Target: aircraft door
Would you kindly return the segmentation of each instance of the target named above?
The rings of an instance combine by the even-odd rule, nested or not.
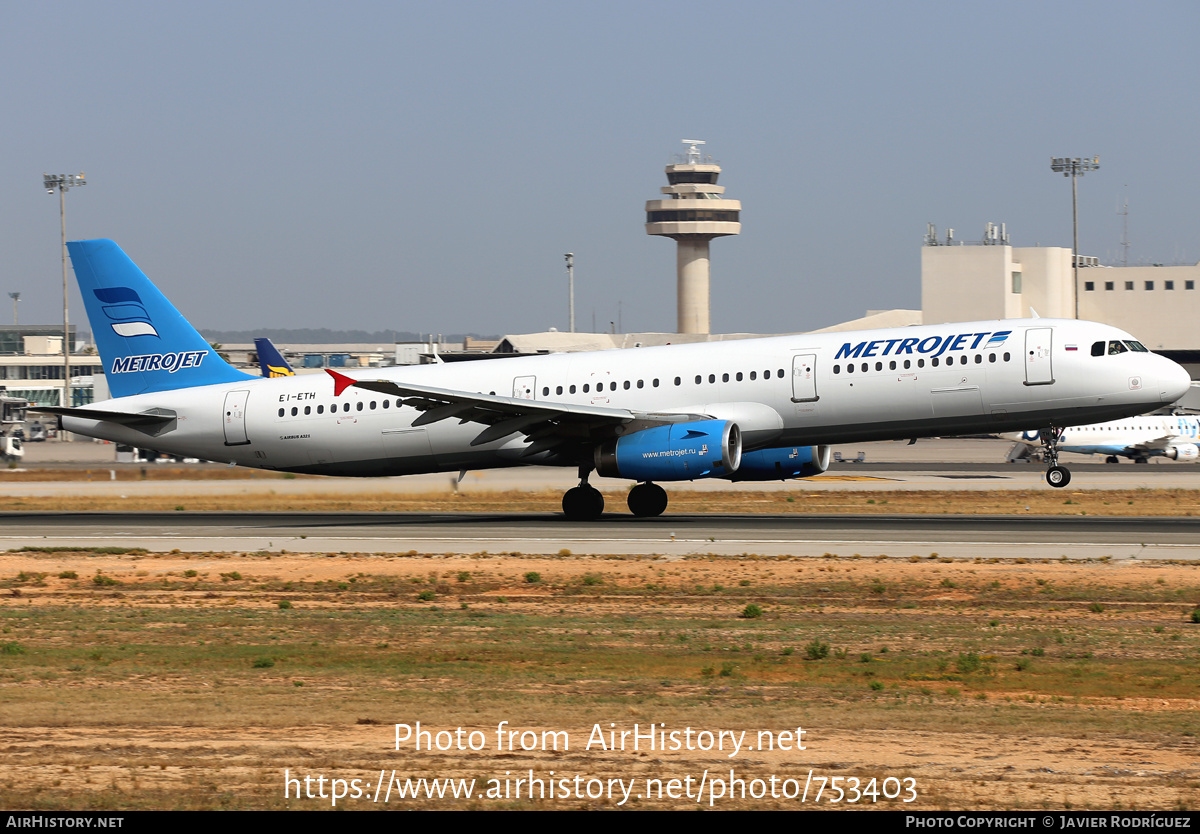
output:
[[[1025,359],[1026,385],[1033,385],[1052,384],[1054,381],[1052,365],[1052,340],[1053,328],[1027,328],[1025,335]]]
[[[812,402],[819,399],[816,388],[816,354],[798,354],[793,357],[792,380],[793,385],[792,402]]]
[[[227,392],[224,403],[224,413],[223,418],[225,446],[247,445],[251,442],[247,438],[245,419],[248,390]]]
[[[512,396],[515,398],[531,400],[535,399],[536,377],[532,376],[526,376],[524,377],[518,377],[514,379]]]

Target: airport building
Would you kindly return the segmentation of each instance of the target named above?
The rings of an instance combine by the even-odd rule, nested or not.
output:
[[[1004,227],[989,223],[981,241],[957,241],[950,232],[940,239],[931,225],[926,235],[921,257],[921,291],[923,322],[928,323],[1019,317],[1075,318],[1103,322],[1128,331],[1152,350],[1187,366],[1194,379],[1200,377],[1200,337],[1194,324],[1200,314],[1200,265],[1103,266],[1097,257],[1080,256],[1077,283],[1069,247],[1011,247]]]
[[[63,329],[60,325],[0,325],[0,383],[8,397],[22,397],[34,404],[57,406],[62,404],[64,386]],[[72,353],[70,361],[71,389],[71,405],[78,406],[93,402],[95,380],[103,374],[101,357],[93,351],[89,354]],[[75,326],[71,325],[68,333],[75,342]],[[106,393],[97,399],[108,398]]]

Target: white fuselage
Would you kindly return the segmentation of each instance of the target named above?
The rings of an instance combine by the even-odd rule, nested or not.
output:
[[[1171,403],[1185,392],[1189,378],[1179,365],[1147,352],[1091,356],[1085,346],[1097,340],[1133,338],[1111,327],[1088,322],[1039,319],[934,325],[874,331],[798,335],[746,340],[351,371],[348,376],[544,402],[600,406],[637,412],[689,413],[737,422],[747,449],[988,432],[1020,431],[1033,426],[1068,426],[1123,418]],[[162,408],[178,414],[176,422],[152,436],[127,426],[72,415],[62,418],[66,430],[167,452],[265,469],[337,475],[376,476],[533,464],[572,464],[578,462],[541,454],[521,456],[529,441],[519,433],[472,447],[483,426],[454,418],[413,426],[420,412],[398,399],[352,386],[336,397],[331,377],[321,374],[225,383],[126,397],[95,404],[96,409],[140,413]]]

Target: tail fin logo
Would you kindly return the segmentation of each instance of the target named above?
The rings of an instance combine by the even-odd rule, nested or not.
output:
[[[96,288],[92,291],[102,305],[100,309],[109,320],[112,330],[118,335],[125,337],[148,335],[158,337],[159,335],[152,322],[138,295],[133,289],[127,287]]]

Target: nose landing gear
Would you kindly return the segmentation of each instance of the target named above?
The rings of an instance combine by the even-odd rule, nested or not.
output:
[[[1047,483],[1052,487],[1057,488],[1065,487],[1070,483],[1071,475],[1067,468],[1058,464],[1058,444],[1064,429],[1052,427],[1040,430],[1039,437],[1044,447],[1044,459],[1049,465],[1046,474]]]

